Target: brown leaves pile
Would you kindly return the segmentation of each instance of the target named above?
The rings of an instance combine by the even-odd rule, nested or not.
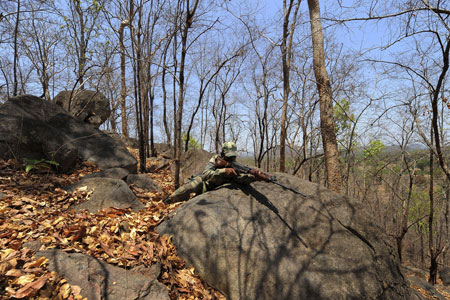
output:
[[[220,293],[207,286],[196,274],[194,269],[187,267],[176,251],[168,236],[161,236],[155,231],[156,227],[177,205],[167,206],[160,201],[166,195],[173,191],[172,178],[168,170],[148,175],[162,187],[163,193],[148,192],[138,188],[132,187],[139,200],[146,205],[146,209],[136,213],[126,209],[107,209],[95,214],[84,211],[78,213],[70,209],[75,204],[85,201],[89,198],[89,193],[83,189],[72,193],[65,192],[61,187],[76,182],[83,176],[98,170],[92,164],[83,163],[72,175],[58,175],[50,170],[23,172],[23,164],[13,161],[0,161],[0,250],[0,299],[83,299],[83,291],[77,286],[72,286],[64,279],[46,268],[47,260],[43,257],[38,259],[34,256],[35,252],[30,245],[37,244],[41,249],[58,248],[68,252],[81,252],[121,267],[150,266],[154,264],[161,264],[161,274],[159,280],[168,288],[171,299],[225,299]]]

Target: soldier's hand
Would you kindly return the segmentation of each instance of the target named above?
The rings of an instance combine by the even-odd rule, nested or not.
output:
[[[229,163],[225,160],[219,157],[218,156],[215,160],[215,167],[219,168],[223,168],[227,166],[228,164]]]
[[[235,170],[233,169],[235,168],[225,168],[225,172],[226,176],[230,176],[229,177],[233,176],[237,176],[237,174]]]

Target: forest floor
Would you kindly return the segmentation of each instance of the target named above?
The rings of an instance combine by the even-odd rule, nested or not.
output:
[[[71,174],[59,174],[49,169],[37,168],[25,173],[24,164],[14,161],[0,161],[0,299],[84,299],[80,287],[69,284],[66,279],[48,270],[46,258],[36,258],[33,251],[27,247],[25,243],[39,240],[42,244],[42,248],[57,248],[67,252],[84,253],[114,265],[129,269],[141,265],[161,264],[161,273],[158,280],[168,288],[170,299],[195,299],[226,300],[222,294],[208,286],[191,267],[187,266],[179,256],[169,237],[159,235],[155,228],[178,204],[166,205],[160,201],[173,191],[173,178],[169,170],[162,170],[157,173],[147,173],[149,177],[158,183],[163,192],[159,193],[149,192],[135,187],[131,187],[138,198],[147,208],[138,212],[124,209],[107,209],[94,214],[86,211],[78,213],[70,209],[71,206],[87,200],[90,194],[86,191],[80,190],[74,193],[68,193],[61,188],[77,181],[85,175],[98,171],[94,165],[84,162]],[[412,286],[427,299],[436,299],[425,290]],[[120,233],[119,227],[126,222],[130,229],[128,234]],[[450,294],[441,293],[450,299]]]

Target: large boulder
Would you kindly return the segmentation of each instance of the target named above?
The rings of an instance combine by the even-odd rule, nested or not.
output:
[[[127,146],[134,149],[138,149],[139,147],[139,140],[135,138],[129,137],[125,137],[124,136],[123,141],[125,144]]]
[[[126,179],[126,183],[129,185],[133,185],[141,189],[151,191],[162,192],[162,190],[157,183],[145,174],[129,174]]]
[[[164,143],[155,143],[154,146],[157,153],[157,154],[161,154],[166,153],[173,152],[173,147],[171,145]]]
[[[146,207],[140,202],[139,202],[133,192],[129,188],[125,181],[119,179],[96,177],[94,178],[89,178],[83,179],[79,182],[64,188],[69,192],[73,192],[78,189],[85,188],[92,193],[88,201],[80,204],[73,208],[76,210],[81,210],[86,209],[91,212],[95,213],[103,209],[111,207],[118,208],[131,208],[134,210],[138,210]]]
[[[116,141],[92,126],[82,122],[68,114],[65,110],[53,103],[31,95],[23,95],[11,98],[0,106],[0,158],[6,159],[13,158],[43,158],[57,161],[63,171],[69,169],[78,159],[95,163],[101,169],[120,167],[128,169],[132,174],[137,172],[137,162],[135,157],[131,155],[123,144]]]
[[[87,255],[80,253],[66,253],[60,250],[54,249],[37,252],[36,257],[46,257],[48,260],[48,268],[67,280],[69,284],[81,287],[81,295],[86,299],[94,300],[98,299],[119,300],[169,300],[168,289],[156,280],[159,274],[153,274],[149,272],[145,275],[141,273],[111,265]]]
[[[450,286],[450,267],[446,266],[439,271],[439,277],[442,281],[445,286]]]
[[[126,169],[122,168],[109,168],[111,169],[106,169],[99,172],[89,174],[83,177],[83,179],[92,178],[96,178],[100,177],[105,178],[110,178],[117,179],[126,180],[127,176],[130,175],[130,171]]]
[[[192,149],[185,152],[182,156],[181,160],[180,177],[180,182],[184,183],[192,176],[201,174],[209,161],[213,155],[205,150],[197,149]],[[172,168],[172,172],[174,172],[175,165],[173,163]]]
[[[395,252],[382,230],[371,222],[361,207],[347,198],[336,194],[315,184],[284,174],[277,174],[279,182],[300,191],[308,196],[303,198],[274,184],[263,182],[255,182],[248,186],[229,184],[198,196],[183,204],[157,228],[159,233],[171,235],[179,255],[192,265],[211,286],[223,292],[228,300],[249,299],[291,300],[298,299],[320,300],[329,299],[418,299],[410,290],[400,270],[400,265]]]
[[[97,128],[107,120],[111,113],[110,104],[109,100],[101,93],[97,91],[85,90],[76,90],[72,91],[62,91],[52,100],[67,111],[73,116],[84,122],[92,125]]]

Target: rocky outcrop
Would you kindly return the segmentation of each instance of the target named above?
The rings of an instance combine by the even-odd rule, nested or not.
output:
[[[126,180],[127,176],[131,174],[130,173],[129,170],[122,168],[109,168],[96,173],[89,174],[83,177],[83,179],[92,178],[112,178],[117,179]]]
[[[142,203],[138,201],[136,197],[123,180],[110,178],[100,178],[86,178],[75,184],[65,187],[65,190],[72,192],[81,188],[85,188],[93,193],[90,196],[89,200],[74,207],[76,211],[86,209],[91,212],[95,213],[103,209],[111,207],[118,208],[131,208],[135,210],[146,208]]]
[[[83,122],[93,125],[97,128],[107,120],[111,113],[110,104],[109,100],[101,93],[97,91],[85,90],[77,90],[73,91],[62,91],[52,100],[67,111],[73,116],[79,119]]]
[[[0,158],[6,159],[13,158],[29,158],[54,160],[59,163],[61,172],[68,171],[78,160],[94,162],[100,169],[119,167],[129,170],[132,174],[137,172],[137,162],[135,157],[131,155],[123,144],[116,141],[92,126],[82,122],[70,115],[62,108],[50,102],[31,95],[22,95],[10,99],[0,106]]]
[[[185,183],[193,175],[197,175],[202,173],[202,172],[213,155],[205,150],[196,149],[192,149],[184,153],[181,160],[180,178],[180,182]],[[172,169],[173,174],[175,166],[173,163]]]
[[[36,257],[45,257],[49,260],[48,264],[48,268],[67,280],[69,284],[81,287],[81,294],[84,298],[92,300],[100,299],[117,300],[169,300],[168,289],[156,280],[159,274],[154,273],[150,270],[145,274],[136,271],[123,269],[119,267],[113,266],[102,261],[81,253],[66,253],[60,250],[54,249],[37,252]]]
[[[151,191],[162,192],[162,191],[158,184],[146,175],[144,174],[131,174],[127,176],[126,181],[128,185],[133,185],[139,188],[144,190]]]
[[[348,199],[316,185],[285,174],[276,174],[280,182],[309,196],[304,198],[271,183],[257,182],[247,186],[229,184],[200,195],[181,205],[174,214],[158,226],[159,233],[171,235],[179,255],[192,265],[209,284],[224,293],[229,300],[260,299],[280,300],[299,299],[418,299],[409,288],[400,268],[394,249],[390,245],[386,235],[371,222],[360,206]]]

